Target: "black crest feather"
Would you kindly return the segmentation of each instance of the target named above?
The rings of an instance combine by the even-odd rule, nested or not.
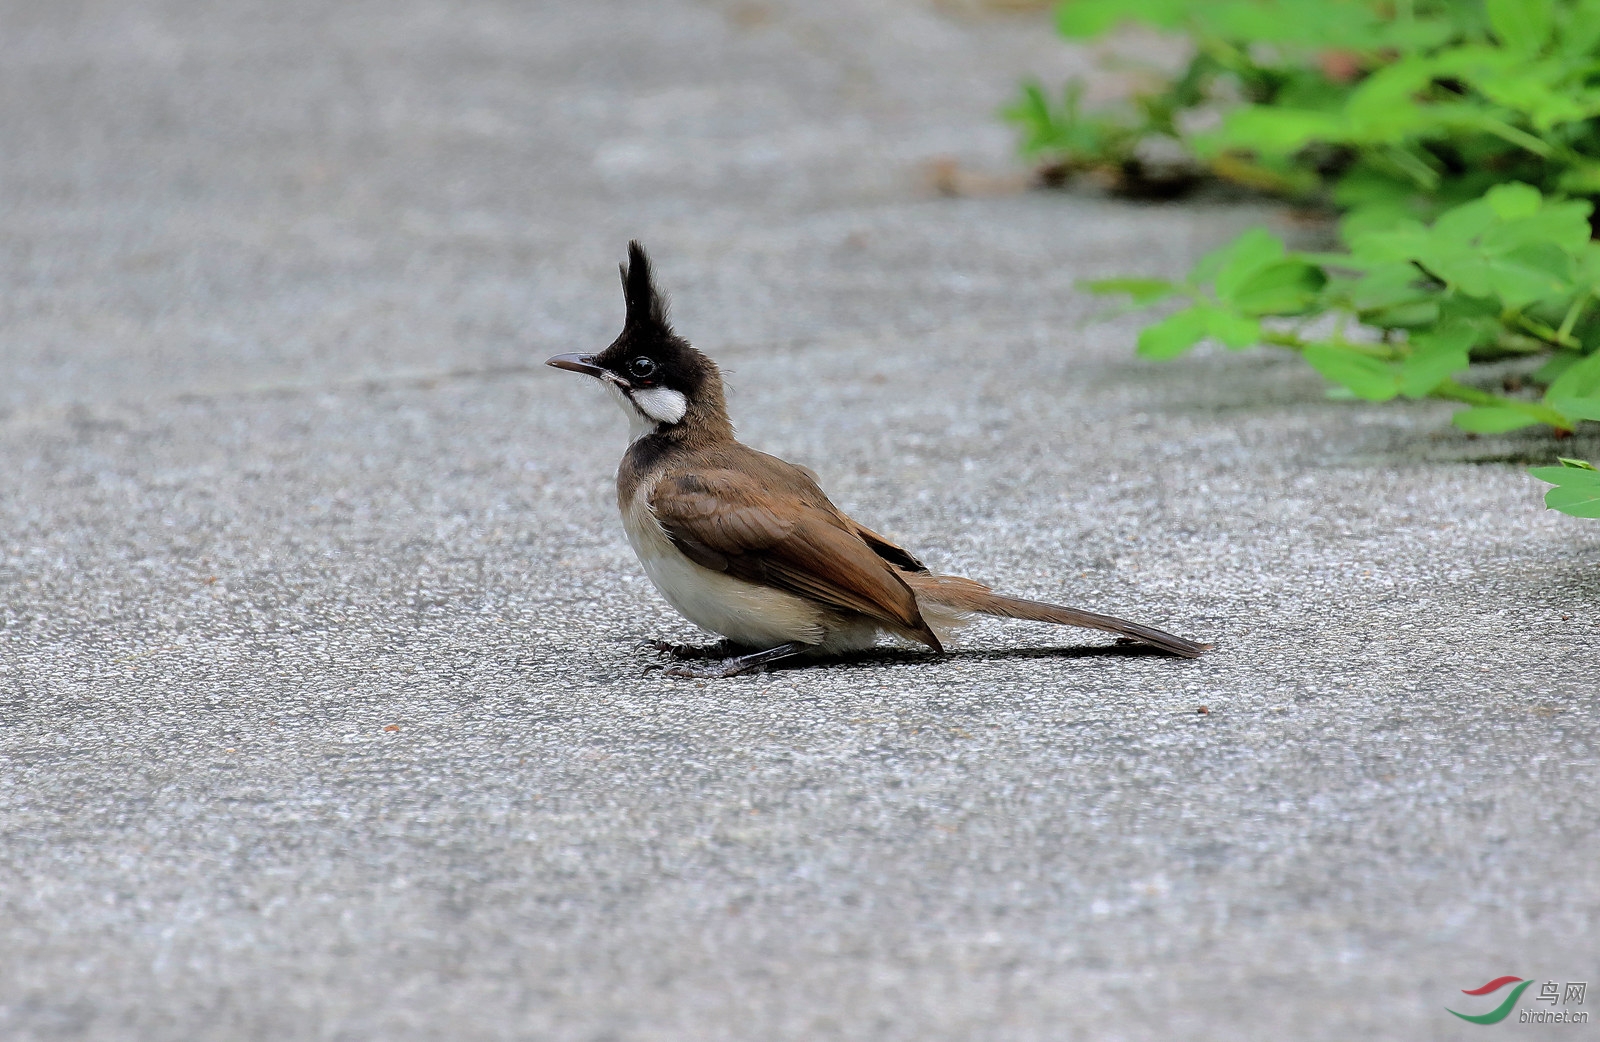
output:
[[[625,326],[653,325],[664,331],[669,330],[666,302],[655,286],[651,264],[642,245],[636,240],[631,240],[628,249],[629,259],[627,264],[620,267],[626,305]]]

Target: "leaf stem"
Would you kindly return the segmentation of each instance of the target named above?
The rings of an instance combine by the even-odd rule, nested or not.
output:
[[[1490,116],[1481,117],[1480,126],[1485,130],[1512,144],[1547,159],[1555,152],[1550,145],[1540,139],[1505,122]]]
[[[1515,399],[1463,385],[1452,379],[1446,379],[1430,392],[1429,397],[1482,407],[1502,407],[1516,409],[1559,431],[1570,432],[1573,426],[1566,416],[1547,406]]]
[[[1576,322],[1576,315],[1569,311],[1567,320],[1564,320],[1562,330],[1557,330],[1524,314],[1518,314],[1512,319],[1516,325],[1542,341],[1564,347],[1577,348],[1582,346],[1570,336],[1570,322]],[[1520,353],[1537,353],[1544,345],[1524,351]]]
[[[1565,315],[1560,327],[1557,331],[1557,340],[1563,346],[1581,349],[1581,344],[1571,336],[1572,330],[1593,293],[1592,287],[1586,289],[1576,297]]]
[[[1396,145],[1388,148],[1384,153],[1397,168],[1408,176],[1421,188],[1431,193],[1437,189],[1440,181],[1439,174],[1422,159],[1402,146]]]
[[[1362,355],[1383,361],[1398,361],[1403,357],[1401,352],[1391,345],[1359,343],[1347,341],[1341,336],[1335,334],[1334,341],[1340,347]],[[1264,343],[1302,353],[1310,343],[1296,334],[1271,331],[1263,331],[1261,338]]]

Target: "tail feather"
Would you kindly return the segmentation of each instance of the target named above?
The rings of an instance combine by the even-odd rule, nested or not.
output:
[[[1085,627],[1123,635],[1182,657],[1196,657],[1214,645],[1191,641],[1149,626],[1110,616],[1057,605],[997,594],[984,585],[962,577],[925,574],[902,574],[903,578],[920,600],[956,613],[972,613],[1024,620]]]

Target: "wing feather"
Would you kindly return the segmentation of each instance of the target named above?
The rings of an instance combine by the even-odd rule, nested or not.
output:
[[[799,489],[780,492],[741,470],[720,469],[664,473],[650,493],[648,503],[669,539],[695,563],[747,581],[779,588],[839,609],[861,613],[938,646],[921,616],[914,593],[876,547],[863,538],[863,530],[829,503],[808,479]]]

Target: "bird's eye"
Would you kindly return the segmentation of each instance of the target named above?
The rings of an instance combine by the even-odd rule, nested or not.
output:
[[[654,360],[644,355],[633,359],[628,366],[628,375],[641,380],[648,379],[656,373],[658,366]]]

